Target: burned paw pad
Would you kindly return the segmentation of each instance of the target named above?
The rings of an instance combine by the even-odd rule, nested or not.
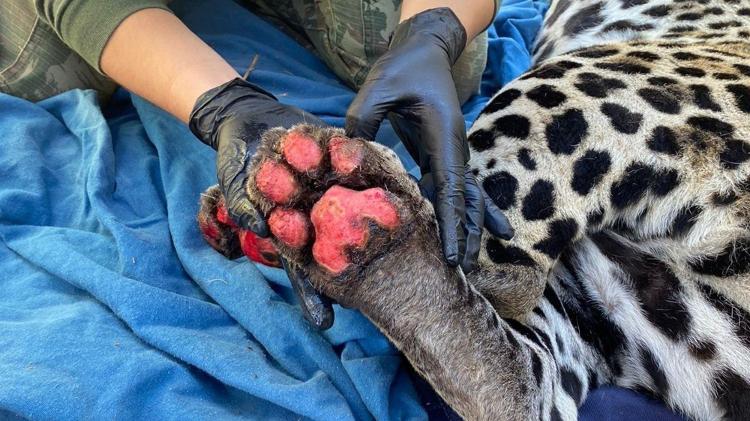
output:
[[[402,202],[397,195],[415,194],[403,188],[408,179],[405,173],[398,173],[401,168],[396,157],[383,148],[360,139],[349,139],[338,129],[298,126],[287,131],[276,129],[266,132],[254,160],[247,187],[248,195],[258,209],[262,209],[275,243],[289,260],[304,267],[313,264],[308,270],[324,272],[324,276],[339,276],[348,270],[368,263],[372,257],[386,248],[402,224],[399,211]]]
[[[211,187],[201,197],[200,209],[197,217],[200,230],[205,240],[216,250],[228,258],[236,258],[240,256],[241,252],[238,239],[236,235],[237,227],[228,216],[222,195],[217,187]]]
[[[309,172],[317,170],[323,162],[323,152],[318,142],[301,131],[289,131],[282,141],[282,154],[287,163],[296,170],[302,172]]]
[[[198,224],[204,239],[216,250],[225,256],[231,259],[237,258],[244,254],[252,261],[270,266],[281,267],[278,252],[270,239],[261,238],[251,232],[240,229],[229,216],[224,200],[218,188],[215,186],[210,188],[202,195],[201,206],[198,215]]]
[[[264,161],[261,165],[255,177],[255,182],[257,187],[261,194],[271,201],[278,204],[288,204],[296,197],[300,190],[299,185],[295,177],[287,167],[283,164],[270,161]]]
[[[297,249],[304,247],[308,242],[309,238],[310,224],[308,219],[302,212],[292,209],[275,208],[270,215],[268,221],[273,236],[289,247]]]
[[[252,261],[263,264],[267,266],[277,267],[281,267],[280,257],[278,251],[270,238],[261,238],[251,231],[240,230],[238,234],[242,252]]]
[[[312,208],[311,218],[315,231],[316,239],[312,249],[314,260],[332,274],[339,274],[346,270],[351,263],[347,253],[353,249],[362,250],[367,246],[373,228],[372,223],[385,230],[395,230],[399,225],[399,216],[396,207],[383,189],[379,188],[373,188],[362,191],[355,191],[339,186],[332,186]]]
[[[332,168],[338,175],[345,175],[349,174],[362,165],[364,158],[364,148],[362,144],[342,137],[334,137],[329,143],[329,150]]]

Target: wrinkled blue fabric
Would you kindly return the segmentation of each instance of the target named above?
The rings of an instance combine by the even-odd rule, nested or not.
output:
[[[254,265],[243,258],[231,262],[212,250],[202,239],[195,223],[199,194],[215,181],[214,152],[196,140],[183,125],[148,103],[121,90],[103,113],[92,91],[71,91],[35,104],[0,93],[0,282],[0,419],[76,420],[81,419],[148,419],[171,420],[294,419],[345,420],[428,419],[401,358],[391,344],[358,312],[336,307],[335,327],[319,334],[302,319],[284,272]],[[285,101],[315,113],[331,124],[342,125],[345,110],[353,95],[320,60],[279,31],[229,0],[174,3],[176,14],[242,73],[258,53],[258,67],[249,77]],[[492,92],[524,70],[529,64],[529,47],[541,23],[545,3],[526,0],[507,0],[491,32],[491,55],[481,94],[464,107],[469,124]],[[380,131],[378,140],[396,149],[413,172],[414,166],[388,126]]]

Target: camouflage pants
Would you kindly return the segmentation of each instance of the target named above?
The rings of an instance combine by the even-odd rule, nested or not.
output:
[[[355,90],[360,86],[374,61],[387,50],[389,38],[399,20],[401,0],[244,0],[246,6],[258,14],[279,24],[299,41],[313,49],[342,80]],[[95,88],[105,99],[115,88],[114,83],[88,64],[64,44],[50,27],[40,24],[31,2],[9,1],[1,0],[0,5],[0,91],[35,101],[75,88]],[[478,90],[480,79],[486,63],[486,36],[483,34],[471,43],[454,68],[454,79],[462,102]]]

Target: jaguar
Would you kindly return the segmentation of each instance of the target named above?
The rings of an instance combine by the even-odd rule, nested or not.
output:
[[[750,105],[750,3],[746,0],[553,0],[535,45],[533,67],[493,96],[468,132],[472,170],[491,201],[505,213],[516,231],[511,239],[484,234],[477,268],[468,274],[443,262],[434,212],[393,152],[375,143],[345,137],[340,129],[304,126],[267,131],[253,160],[246,192],[269,219],[273,246],[287,259],[305,270],[316,288],[342,304],[359,309],[405,354],[415,368],[462,417],[472,420],[574,420],[589,390],[608,383],[650,394],[689,419],[750,419]],[[221,207],[221,194],[214,187],[202,199],[201,227],[213,227],[207,238],[227,255],[242,245]]]

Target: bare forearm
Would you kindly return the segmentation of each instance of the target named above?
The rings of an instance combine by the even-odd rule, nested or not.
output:
[[[197,98],[206,91],[238,76],[237,72],[213,50],[188,29],[177,17],[167,11],[158,9],[144,9],[131,15],[120,24],[108,41],[101,56],[101,69],[110,77],[127,89],[141,96],[185,122],[186,122]]]
[[[493,0],[474,0],[470,1],[464,0],[404,0],[402,4],[401,22],[425,10],[442,7],[449,7],[456,15],[463,25],[467,33],[467,43],[472,40],[487,27],[494,17],[493,14],[495,3]]]

